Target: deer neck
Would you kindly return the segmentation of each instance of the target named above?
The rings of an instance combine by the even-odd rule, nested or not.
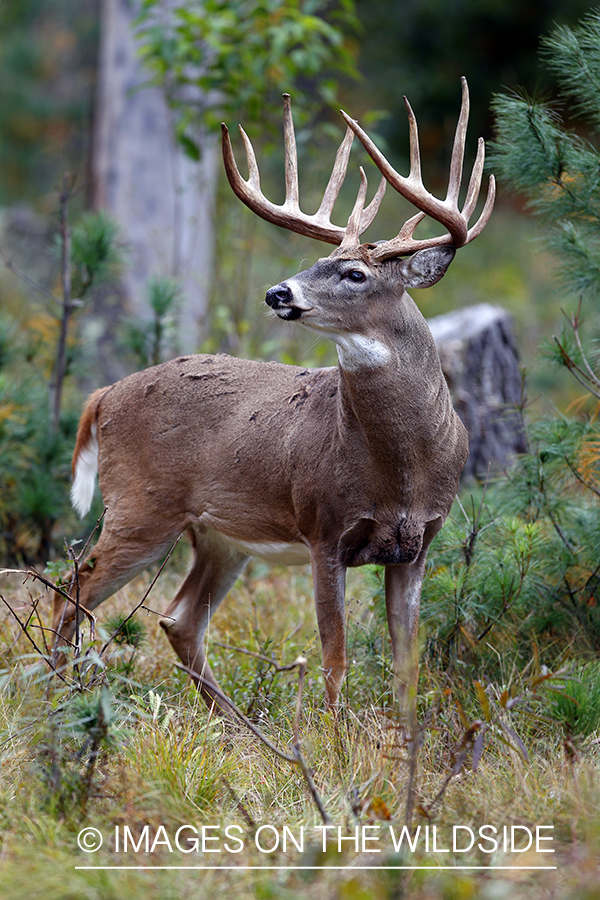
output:
[[[416,457],[433,452],[448,436],[453,427],[455,415],[433,338],[424,319],[414,303],[409,299],[403,306],[402,313],[388,324],[386,330],[348,337],[343,335],[337,340],[340,380],[338,420],[342,438],[359,431],[371,454],[395,469],[401,459],[405,465],[407,453]]]

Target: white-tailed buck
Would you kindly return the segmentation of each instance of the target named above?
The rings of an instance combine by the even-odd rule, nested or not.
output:
[[[179,534],[187,531],[195,553],[192,568],[161,622],[176,653],[195,677],[206,700],[227,710],[227,704],[215,694],[216,681],[205,656],[204,639],[209,620],[252,555],[287,564],[311,562],[328,706],[335,708],[346,669],[344,596],[346,568],[372,563],[384,564],[386,603],[399,698],[414,697],[417,673],[416,638],[421,587],[428,547],[449,513],[469,450],[466,433],[453,408],[430,330],[406,289],[429,287],[443,276],[457,249],[474,239],[486,225],[495,199],[492,177],[481,218],[469,229],[482,182],[484,147],[481,139],[462,211],[458,204],[468,116],[468,90],[463,78],[461,111],[453,148],[447,197],[441,201],[425,190],[422,180],[416,120],[406,101],[410,126],[410,175],[404,178],[394,170],[356,122],[344,115],[348,126],[318,213],[309,216],[299,209],[296,149],[289,97],[284,95],[286,200],[278,207],[262,195],[254,152],[243,129],[250,178],[244,181],[236,166],[227,129],[223,125],[223,154],[230,185],[241,200],[267,221],[337,246],[330,256],[267,291],[266,302],[282,320],[293,321],[337,343],[338,367],[313,369],[213,355],[187,355],[132,375],[91,395],[81,419],[73,461],[73,504],[82,515],[91,507],[96,471],[107,510],[99,540],[80,572],[80,603],[92,610],[141,570],[163,557]],[[344,178],[354,134],[358,137],[384,176],[374,199],[365,209],[366,183],[364,172],[354,209],[345,228],[331,224],[330,216]],[[387,182],[420,210],[389,242],[360,244],[359,236],[374,219]],[[55,599],[55,627],[67,638],[74,632],[74,605]],[[426,240],[414,239],[415,228],[426,214],[441,223],[448,233]]]

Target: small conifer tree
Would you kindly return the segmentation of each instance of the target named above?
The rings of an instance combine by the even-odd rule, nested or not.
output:
[[[496,118],[497,136],[493,143],[492,164],[500,180],[527,199],[530,210],[541,219],[548,244],[559,260],[559,276],[565,288],[587,299],[600,297],[600,157],[594,141],[600,136],[600,10],[593,10],[575,27],[559,26],[541,42],[542,56],[559,85],[562,116],[557,104],[527,96],[523,91],[497,95],[492,103]],[[589,136],[584,137],[568,124],[577,117],[589,130]]]

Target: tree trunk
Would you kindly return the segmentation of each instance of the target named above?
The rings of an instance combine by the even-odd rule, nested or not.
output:
[[[197,163],[188,158],[174,139],[172,116],[159,89],[139,87],[149,78],[136,57],[136,47],[132,25],[139,8],[137,0],[100,0],[101,39],[92,164],[92,203],[95,209],[105,208],[120,222],[129,250],[128,266],[123,278],[124,295],[131,311],[145,317],[150,315],[146,302],[145,287],[150,275],[174,277],[182,288],[179,322],[180,350],[196,350],[199,338],[199,326],[206,308],[213,250],[212,218],[217,172],[216,143],[203,148],[202,162]]]
[[[522,382],[512,318],[504,309],[484,303],[432,318],[428,322],[438,349],[443,371],[450,388],[454,405],[469,434],[470,452],[462,478],[474,477],[485,478],[488,471],[496,472],[507,466],[514,455],[526,451],[526,438],[519,407],[522,397]]]

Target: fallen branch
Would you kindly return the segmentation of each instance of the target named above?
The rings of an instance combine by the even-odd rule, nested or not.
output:
[[[272,666],[276,672],[282,672],[294,670],[298,665],[298,660],[294,663],[282,665],[277,663],[274,659],[258,652],[251,651],[245,648],[218,641],[211,639],[211,645],[243,654],[255,659],[262,661]]]
[[[299,682],[294,725],[294,736],[293,755],[286,754],[274,745],[235,705],[216,685],[191,668],[179,662],[175,663],[176,668],[186,672],[202,685],[209,689],[210,694],[223,701],[240,721],[263,743],[279,758],[300,768],[314,801],[325,824],[330,824],[330,819],[319,796],[312,777],[300,750],[299,727],[303,685],[307,662],[304,657],[299,657],[294,663],[286,667],[286,669],[299,668]]]
[[[301,748],[299,732],[302,702],[303,687],[307,664],[307,660],[303,657],[299,657],[294,665],[298,665],[299,669],[298,690],[294,723],[294,743],[293,747],[294,753],[297,763],[301,770],[324,824],[327,825],[331,821],[323,805],[315,785],[311,774],[301,753]]]

